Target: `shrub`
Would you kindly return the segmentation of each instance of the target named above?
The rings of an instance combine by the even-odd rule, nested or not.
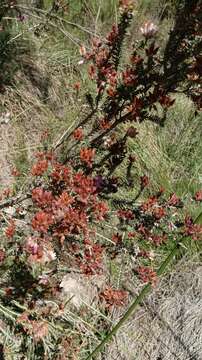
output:
[[[175,93],[182,92],[191,97],[200,109],[200,92],[201,58],[198,54],[201,44],[199,33],[200,8],[199,1],[189,1],[179,8],[180,14],[170,35],[164,53],[160,53],[156,38],[159,28],[152,22],[145,22],[140,29],[142,36],[132,47],[127,66],[120,63],[128,28],[133,18],[132,0],[121,0],[120,5],[120,20],[117,26],[113,25],[112,29],[105,39],[92,38],[92,50],[88,51],[83,45],[80,49],[83,63],[87,63],[89,76],[95,84],[96,94],[87,93],[86,98],[90,111],[85,118],[81,120],[67,137],[63,137],[55,149],[47,149],[36,154],[36,160],[30,171],[31,180],[26,194],[13,197],[9,190],[2,191],[0,207],[2,215],[0,262],[2,275],[0,309],[6,326],[18,340],[19,351],[31,351],[30,338],[34,348],[34,354],[39,358],[58,358],[60,346],[67,349],[68,341],[72,342],[71,328],[63,318],[65,304],[60,300],[57,304],[62,276],[60,268],[64,263],[67,268],[75,268],[82,274],[89,276],[106,273],[110,262],[125,252],[131,260],[130,274],[139,278],[142,282],[154,286],[158,280],[157,268],[161,262],[162,255],[173,247],[178,248],[185,237],[197,240],[201,237],[202,227],[183,211],[183,199],[178,198],[176,194],[168,194],[162,189],[153,194],[149,193],[149,177],[143,173],[138,182],[139,189],[132,198],[123,200],[118,196],[123,185],[115,172],[122,164],[126,164],[127,183],[128,189],[134,186],[133,169],[135,162],[134,154],[130,154],[127,146],[129,139],[135,139],[138,134],[135,124],[149,120],[161,126],[165,123],[167,110],[175,103]],[[110,283],[100,294],[100,298],[108,313],[112,306],[121,306],[128,300],[125,290],[112,288]],[[98,231],[112,224],[116,218],[116,231],[110,230],[107,238],[102,235],[107,241],[100,241]],[[201,189],[192,200],[201,202]],[[53,306],[47,307],[45,299],[51,299]],[[12,206],[12,214],[5,211]],[[53,311],[56,302],[57,311]]]

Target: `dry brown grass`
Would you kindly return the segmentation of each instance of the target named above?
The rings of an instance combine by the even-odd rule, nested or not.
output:
[[[171,273],[161,280],[159,284],[141,306],[135,316],[128,321],[121,329],[113,343],[106,352],[105,359],[110,360],[173,360],[198,360],[202,358],[202,267],[198,256],[191,260],[183,258]]]
[[[66,72],[62,70],[55,72],[55,68],[50,70],[47,64],[42,62],[40,58],[32,59],[27,57],[23,61],[22,69],[15,75],[13,87],[7,87],[5,92],[0,97],[1,115],[2,119],[9,113],[9,119],[6,123],[3,119],[0,123],[0,181],[1,185],[8,185],[13,182],[11,174],[12,168],[16,166],[23,172],[28,168],[35,152],[41,147],[41,136],[44,131],[48,129],[50,145],[57,136],[64,131],[72,118],[67,118],[67,111],[74,101],[71,95],[71,89],[67,92],[67,88],[64,83],[67,76]]]

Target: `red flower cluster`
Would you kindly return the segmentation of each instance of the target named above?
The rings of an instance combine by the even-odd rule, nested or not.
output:
[[[57,209],[60,208],[65,208],[73,204],[75,200],[74,199],[74,198],[65,191],[63,191],[55,201],[54,204]]]
[[[202,201],[202,190],[200,190],[196,192],[194,196],[195,201]]]
[[[154,206],[157,202],[157,200],[156,196],[153,196],[149,197],[146,201],[141,204],[141,207],[140,207],[143,212],[150,211]]]
[[[166,212],[164,208],[159,206],[158,207],[154,207],[153,211],[152,212],[153,216],[157,219],[155,220],[160,220],[162,218],[166,216]]]
[[[146,238],[149,238],[150,234],[150,232],[147,228],[147,227],[142,224],[140,224],[137,229],[138,233]]]
[[[83,132],[82,128],[78,127],[80,128],[75,129],[73,133],[73,136],[75,140],[80,141],[82,140],[84,135],[83,136]]]
[[[109,121],[106,119],[102,118],[101,120],[100,118],[99,125],[100,129],[103,130],[107,130],[111,128],[111,124],[110,121]]]
[[[85,275],[90,275],[101,274],[103,270],[102,267],[102,257],[104,249],[101,245],[97,244],[92,244],[88,239],[85,243],[84,255],[83,259],[79,262],[80,267],[82,271]]]
[[[151,240],[153,244],[157,245],[158,246],[166,242],[167,238],[168,237],[164,234],[165,235],[160,235],[152,234],[149,236],[149,240]]]
[[[107,93],[109,97],[114,98],[117,94],[117,92],[115,88],[110,86],[110,87],[107,88]]]
[[[173,206],[177,206],[179,205],[181,201],[179,197],[174,193],[170,196],[170,197],[168,201],[168,205]]]
[[[171,96],[166,95],[162,95],[159,100],[159,103],[163,106],[161,107],[167,108],[171,107],[173,105],[175,101],[175,99],[172,100],[170,97]]]
[[[157,197],[155,196],[150,196],[142,205],[141,203],[140,209],[144,212],[150,212],[150,213],[156,220],[160,220],[164,217],[166,216],[166,208],[162,206],[159,206],[157,202]]]
[[[108,43],[108,45],[112,45],[116,39],[118,35],[118,29],[117,25],[114,24],[112,27],[112,29],[109,34],[108,34],[106,38]]]
[[[76,91],[77,93],[81,88],[81,83],[79,81],[75,83],[74,82],[73,87]]]
[[[137,233],[135,232],[128,232],[128,238],[131,239],[136,237],[137,235]]]
[[[94,180],[90,177],[85,175],[80,171],[73,176],[73,179],[71,185],[73,190],[77,195],[80,201],[81,201],[84,203],[86,203],[91,196],[95,193],[96,189],[95,185],[94,184]]]
[[[123,80],[123,82],[125,86],[134,86],[136,82],[137,78],[137,75],[134,69],[128,67],[125,71],[124,70],[122,74]]]
[[[145,250],[140,250],[137,255],[139,257],[148,258],[146,259],[154,260],[154,258],[155,254],[151,251],[150,252]]]
[[[98,50],[95,55],[95,62],[97,66],[97,67],[101,69],[102,73],[104,73],[105,69],[105,67],[104,66],[106,62],[109,55],[109,51],[108,49],[103,47],[104,48],[100,48],[99,46]]]
[[[88,234],[88,218],[86,213],[84,210],[82,211],[78,208],[73,208],[69,207],[64,213],[62,219],[60,223],[62,227],[64,234],[79,234],[82,230],[84,234]],[[58,229],[60,229],[60,226],[58,226]]]
[[[0,262],[1,264],[4,260],[6,256],[5,250],[1,249],[0,250]]]
[[[134,97],[132,103],[131,101],[131,105],[128,106],[128,112],[129,110],[128,118],[131,120],[137,120],[140,116],[141,111],[143,107],[143,103],[142,99],[138,98],[139,97]]]
[[[141,189],[143,189],[149,185],[149,180],[148,176],[144,175],[140,177],[140,181]]]
[[[132,0],[119,0],[119,5],[122,9],[126,11],[126,10],[131,9],[132,9],[134,5],[134,1]]]
[[[43,211],[38,211],[40,212],[37,212],[32,220],[32,225],[33,229],[39,232],[46,233],[47,233],[48,230],[51,224],[52,226],[53,222],[53,218],[52,215],[47,213]]]
[[[32,190],[32,200],[37,203],[40,207],[45,207],[49,206],[52,202],[53,200],[53,196],[51,191],[47,191],[42,188],[38,187]]]
[[[11,174],[15,177],[19,177],[21,175],[20,171],[16,168],[13,168]]]
[[[132,220],[134,219],[134,215],[132,211],[130,210],[118,210],[117,212],[117,216],[122,219],[125,220]]]
[[[94,214],[97,220],[104,220],[106,216],[109,211],[109,207],[108,206],[104,201],[99,201],[101,202],[96,202],[94,206]]]
[[[191,236],[193,240],[198,240],[202,238],[202,225],[198,224],[194,224],[194,223],[191,217],[187,216],[185,219],[185,235],[187,236]]]
[[[58,185],[62,182],[63,182],[68,185],[70,182],[70,176],[71,176],[70,172],[70,168],[66,166],[59,163],[54,163],[54,166],[52,171],[50,175],[51,178],[55,186],[57,183]]]
[[[48,160],[46,159],[42,159],[44,160],[38,160],[36,164],[34,164],[31,170],[31,174],[34,176],[40,176],[42,175],[47,171],[48,167]]]
[[[81,161],[85,163],[88,167],[92,167],[92,163],[94,159],[95,153],[95,149],[86,148],[82,148],[80,151],[80,157]]]
[[[118,233],[114,234],[112,236],[112,241],[117,245],[121,243],[122,241],[122,235]]]
[[[13,237],[15,233],[16,229],[15,221],[14,220],[10,220],[9,223],[8,227],[5,229],[5,234],[8,239],[14,238]]]
[[[126,133],[128,137],[132,138],[136,138],[136,137],[138,134],[138,130],[132,126],[130,126],[127,131],[127,133]],[[131,161],[131,158],[128,159]]]
[[[113,70],[111,70],[108,74],[108,76],[107,81],[110,86],[115,89],[115,87],[117,84],[117,71]]]
[[[32,220],[32,228],[40,233],[45,234],[49,232],[55,237],[59,239],[61,244],[63,244],[66,237],[72,235],[83,235],[85,237],[89,236],[89,218],[93,221],[99,221],[104,219],[109,209],[105,202],[97,199],[95,183],[93,178],[80,171],[76,172],[69,165],[68,167],[53,160],[50,164],[50,170],[49,181],[47,184],[51,189],[51,191],[40,187],[33,189],[32,194],[32,199],[34,203],[39,209],[34,216]],[[87,162],[90,163],[94,151],[90,149],[87,149]],[[93,265],[91,263],[91,271],[93,267],[99,267],[95,260]],[[85,268],[88,262],[84,261],[85,266]],[[84,272],[90,272],[87,268]],[[95,250],[92,244],[92,251]]]
[[[4,188],[6,189],[2,189],[4,190],[0,192],[0,201],[11,196],[12,194],[12,189],[10,188]]]
[[[137,269],[138,275],[139,275],[141,280],[146,283],[151,283],[152,285],[156,285],[157,281],[157,275],[155,271],[150,268],[145,266],[142,266]]]
[[[95,79],[96,75],[96,69],[94,65],[92,64],[90,64],[88,68],[88,73],[91,79]]]
[[[126,291],[122,290],[114,289],[110,287],[107,287],[100,295],[101,300],[104,300],[106,304],[106,307],[110,309],[113,306],[124,306],[126,302],[128,297],[128,293]]]

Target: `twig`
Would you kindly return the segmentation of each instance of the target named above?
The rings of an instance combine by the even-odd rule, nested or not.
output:
[[[91,31],[76,23],[72,22],[69,21],[52,13],[50,13],[44,10],[32,7],[27,7],[23,5],[17,5],[18,8],[23,9],[29,11],[35,11],[35,12],[43,14],[44,16],[48,16],[49,17],[54,18],[65,23],[70,26],[78,28],[78,29],[83,31],[87,33],[96,37],[100,37],[96,33]]]
[[[10,198],[1,202],[0,203],[0,209],[1,209],[12,206],[16,204],[20,203],[32,197],[31,196],[30,194],[25,194],[27,195],[22,196],[24,195],[19,195],[15,197]]]

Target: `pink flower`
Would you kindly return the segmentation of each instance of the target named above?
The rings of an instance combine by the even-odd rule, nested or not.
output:
[[[48,285],[49,281],[49,276],[45,274],[41,274],[43,275],[39,276],[39,284],[44,285],[44,286]]]
[[[38,252],[39,246],[36,240],[37,239],[35,239],[31,237],[29,238],[28,239],[26,244],[26,248],[27,252],[28,252],[33,255],[36,255]]]
[[[202,190],[200,190],[196,192],[194,196],[195,201],[202,201]]]
[[[28,259],[29,263],[39,263],[44,264],[52,261],[55,260],[56,256],[55,252],[53,250],[51,245],[49,243],[48,245],[46,244],[39,245],[36,238],[30,238],[32,237],[28,238],[27,242],[25,246],[25,249],[29,255]]]
[[[158,29],[157,24],[156,26],[153,22],[149,21],[147,23],[146,21],[142,27],[140,27],[140,30],[143,36],[147,39],[151,38],[157,33]]]
[[[29,332],[33,337],[36,342],[42,341],[40,340],[42,339],[48,335],[48,324],[44,321],[38,321],[34,320],[30,322],[31,328],[30,330],[29,328]]]

